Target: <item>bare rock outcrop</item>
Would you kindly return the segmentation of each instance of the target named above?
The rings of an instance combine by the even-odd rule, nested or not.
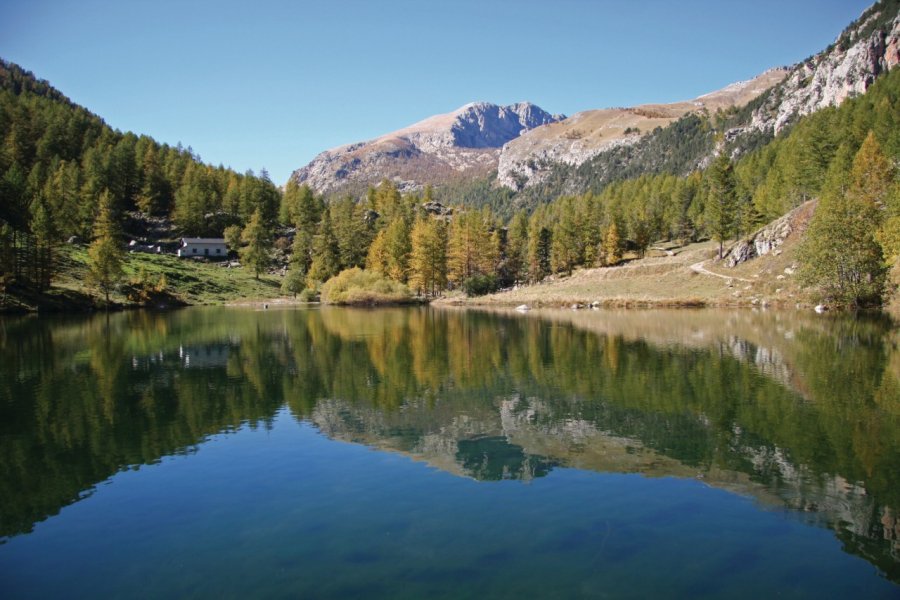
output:
[[[751,124],[752,129],[777,133],[800,117],[830,106],[838,106],[846,99],[863,94],[880,74],[890,70],[900,62],[900,15],[886,15],[870,9],[856,22],[845,30],[828,49],[793,67],[791,73],[753,113]]]
[[[564,115],[553,115],[534,105],[526,102],[504,106],[483,102],[469,103],[454,112],[434,116],[408,127],[366,142],[355,143],[323,152],[307,165],[291,174],[293,179],[323,193],[360,191],[384,178],[392,179],[403,192],[418,189],[428,183],[440,184],[464,177],[484,176],[496,169],[501,147],[510,140],[533,128],[563,119]]]
[[[756,231],[748,237],[737,242],[727,250],[722,260],[725,267],[731,268],[757,257],[766,255],[778,249],[798,227],[798,221],[806,221],[815,201],[810,201],[800,206]]]

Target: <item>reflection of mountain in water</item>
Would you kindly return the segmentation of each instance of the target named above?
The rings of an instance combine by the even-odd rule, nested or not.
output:
[[[404,454],[453,473],[485,481],[540,478],[559,466],[596,471],[693,478],[758,499],[765,506],[790,508],[807,520],[833,529],[851,552],[864,556],[895,580],[900,580],[898,461],[900,457],[900,357],[897,332],[879,322],[808,319],[795,315],[703,311],[604,313],[554,313],[527,317],[417,310],[256,312],[196,310],[160,315],[135,313],[85,321],[18,321],[5,324],[0,351],[0,452],[16,459],[0,463],[0,534],[23,533],[119,470],[190,450],[211,434],[248,424],[264,426],[286,402],[297,417],[313,423],[327,436]]]

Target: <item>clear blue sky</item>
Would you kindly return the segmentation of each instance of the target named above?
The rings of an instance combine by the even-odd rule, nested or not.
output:
[[[689,0],[530,1],[457,0],[453,2],[336,0],[319,2],[120,0],[45,1],[41,0],[4,0],[0,16],[0,56],[34,72],[120,130],[148,134],[164,143],[190,145],[205,161],[241,170],[267,168],[278,185],[325,148],[371,138],[478,99],[502,104],[529,100],[551,112],[569,114],[586,109],[688,99],[776,66],[794,63],[824,48],[871,3],[866,0],[759,0],[752,2]]]

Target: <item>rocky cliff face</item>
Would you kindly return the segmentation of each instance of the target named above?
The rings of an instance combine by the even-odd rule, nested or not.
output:
[[[504,186],[517,190],[542,182],[560,165],[580,165],[595,158],[615,157],[606,163],[622,168],[630,160],[643,160],[648,164],[647,153],[660,154],[660,148],[641,144],[647,132],[658,126],[664,127],[692,112],[747,105],[756,100],[741,125],[724,132],[724,139],[736,155],[758,143],[760,133],[773,136],[801,117],[826,107],[839,105],[848,98],[863,94],[880,74],[889,70],[900,62],[900,16],[895,3],[883,2],[874,5],[844,31],[829,48],[793,67],[773,69],[750,81],[737,83],[689,102],[579,113],[558,124],[537,128],[508,143],[501,153],[497,177]],[[702,169],[711,157],[701,148],[698,154],[682,161]],[[586,187],[581,183],[572,180],[565,188],[566,193],[577,193]],[[622,145],[636,145],[635,150],[628,153],[619,152]]]
[[[416,189],[427,183],[439,184],[484,176],[497,169],[499,184],[518,191],[543,181],[561,165],[574,166],[608,157],[616,169],[650,154],[663,155],[668,147],[655,147],[648,133],[692,113],[748,106],[738,125],[725,132],[724,139],[736,154],[759,143],[760,134],[775,135],[802,116],[864,93],[879,75],[900,63],[900,21],[895,2],[878,2],[862,14],[829,48],[793,67],[772,69],[756,77],[685,102],[585,111],[568,118],[550,114],[529,103],[502,106],[486,103],[471,103],[449,114],[434,116],[412,126],[373,140],[325,151],[305,167],[294,172],[293,178],[321,192],[360,191],[386,177],[395,181],[402,190]],[[681,162],[701,168],[709,157],[709,149],[701,148]],[[565,193],[576,193],[584,189],[582,182],[565,180]]]
[[[739,240],[727,250],[722,260],[725,267],[732,268],[754,258],[776,252],[794,231],[805,229],[814,211],[817,201],[811,200],[798,207],[754,232],[746,238]]]
[[[293,179],[323,193],[346,191],[357,192],[385,178],[393,179],[401,189],[415,189],[427,183],[440,184],[457,178],[482,176],[496,168],[500,149],[505,143],[533,128],[561,120],[564,116],[552,115],[529,102],[503,106],[482,102],[468,104],[451,113],[436,116],[370,141],[348,145],[323,152],[310,163],[292,174]]]
[[[832,46],[804,62],[794,66],[786,79],[772,90],[760,107],[752,113],[751,129],[777,133],[800,117],[824,108],[841,104],[845,99],[863,94],[878,75],[891,69],[900,61],[900,14],[884,14],[877,4],[865,12],[860,19],[845,30]]]

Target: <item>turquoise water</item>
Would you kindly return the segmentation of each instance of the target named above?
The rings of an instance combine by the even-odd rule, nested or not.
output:
[[[0,589],[5,597],[539,597],[899,597],[900,581],[896,519],[900,421],[898,330],[881,321],[724,312],[553,313],[523,316],[414,309],[376,311],[195,309],[163,314],[132,313],[85,319],[3,320],[0,378],[0,536]]]

